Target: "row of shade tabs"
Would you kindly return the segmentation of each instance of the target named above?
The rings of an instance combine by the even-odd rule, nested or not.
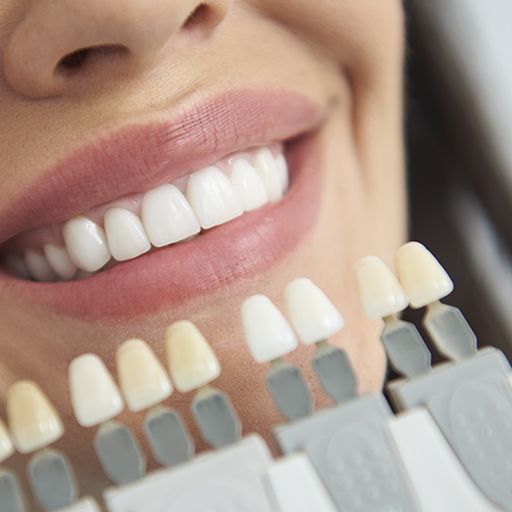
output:
[[[196,391],[190,407],[201,437],[213,448],[218,449],[236,442],[241,438],[241,424],[228,395],[210,385],[221,373],[220,364],[205,338],[195,325],[188,321],[179,321],[170,326],[164,334],[169,373],[143,339],[130,339],[121,345],[116,354],[118,386],[102,360],[95,354],[80,355],[70,363],[68,375],[71,401],[76,419],[82,427],[97,427],[94,448],[105,473],[115,485],[124,485],[142,478],[146,471],[146,459],[131,428],[115,419],[126,406],[132,412],[146,411],[143,429],[154,459],[164,466],[173,467],[194,457],[194,442],[184,421],[175,409],[163,404],[173,392],[173,385],[180,392]],[[290,423],[313,413],[314,406],[311,391],[300,369],[285,360],[285,356],[297,348],[299,338],[305,345],[316,345],[312,366],[324,391],[338,404],[357,396],[357,380],[346,352],[327,341],[344,325],[342,316],[320,288],[309,279],[301,278],[289,283],[284,292],[286,317],[267,296],[257,294],[246,299],[240,310],[246,344],[257,363],[270,363],[266,378],[266,386],[277,408]],[[362,306],[370,318],[384,318],[384,327],[381,338],[391,365],[405,377],[414,377],[430,370],[430,352],[414,325],[399,319],[398,314],[410,304],[414,308],[427,307],[424,324],[438,351],[452,360],[458,360],[476,353],[476,338],[458,309],[438,302],[453,290],[452,282],[442,267],[427,249],[417,242],[409,242],[398,251],[396,262],[398,277],[377,257],[366,257],[355,265],[355,274]],[[75,476],[66,455],[50,446],[64,435],[64,427],[57,412],[39,385],[30,381],[18,381],[7,392],[7,426],[0,421],[0,462],[9,458],[15,450],[24,454],[32,454],[27,466],[28,478],[34,498],[45,511],[54,511],[73,505],[79,494]],[[5,467],[0,467],[0,510],[12,512],[26,511],[25,501],[16,475]]]

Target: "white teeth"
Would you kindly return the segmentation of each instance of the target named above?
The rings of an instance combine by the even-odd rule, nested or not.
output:
[[[342,329],[344,323],[342,316],[320,288],[317,287],[311,280],[304,278],[300,278],[291,282],[285,289],[285,298],[288,314],[293,326],[298,334],[303,343],[308,344],[316,343],[329,338]]]
[[[40,281],[53,281],[56,279],[56,275],[50,266],[46,258],[41,254],[37,252],[28,249],[25,253],[25,262],[28,269],[31,275],[35,280]]]
[[[443,298],[453,291],[454,286],[452,281],[444,269],[434,256],[421,244],[417,242],[409,242],[399,249],[396,256],[396,265],[400,281],[409,297],[410,303],[413,308],[420,308]]]
[[[70,389],[71,402],[77,421],[81,426],[86,427],[97,425],[118,415],[123,410],[123,403],[120,393],[104,363],[99,357],[93,354],[85,354],[74,359],[70,364],[68,377]]]
[[[298,344],[296,337],[291,327],[282,314],[269,298],[263,295],[258,294],[247,298],[242,305],[242,323],[246,342],[254,359],[258,362],[264,362],[271,361],[283,356],[296,349]]]
[[[289,176],[288,165],[285,157],[282,153],[275,157],[278,170],[282,188],[283,192],[287,191],[289,184]]]
[[[51,444],[60,438],[64,432],[62,423],[55,409],[43,392],[36,384],[30,381],[19,381],[8,390],[7,397],[7,410],[10,430],[17,450],[21,453],[29,453]]]
[[[239,158],[233,162],[231,171],[229,177],[235,188],[241,201],[244,211],[250,211],[259,208],[268,202],[268,195],[264,184],[261,178],[253,166],[245,158]]]
[[[60,278],[64,280],[68,280],[74,277],[77,271],[77,267],[73,263],[64,247],[60,247],[50,244],[46,244],[44,247],[44,252],[49,265],[58,276]]]
[[[276,159],[270,150],[266,147],[258,150],[255,157],[254,164],[255,168],[262,179],[268,194],[269,201],[274,202],[278,201],[283,197],[284,189],[284,181],[282,164],[278,165]]]
[[[406,308],[408,304],[408,299],[397,278],[382,260],[374,256],[369,256],[362,259],[355,265],[354,270],[361,304],[367,316],[371,319],[382,318],[396,314]]]
[[[0,463],[4,461],[14,453],[14,446],[3,421],[0,419]]]
[[[207,229],[227,222],[239,216],[243,213],[242,207],[236,191],[234,187],[226,175],[217,166],[210,166],[193,173],[190,177],[187,185],[186,196],[196,214],[200,224],[203,229]]]
[[[160,247],[181,241],[190,237],[196,234],[200,231],[200,226],[196,216],[189,203],[179,189],[173,185],[167,184],[145,193],[142,203],[141,215],[145,230],[152,244],[156,247]]]
[[[106,264],[110,260],[111,256],[109,251],[105,234],[103,229],[89,219],[83,216],[79,216],[70,220],[64,224],[62,232],[68,254],[73,262],[78,268],[91,272],[98,270]]]
[[[179,321],[170,326],[166,331],[165,340],[170,373],[177,389],[181,392],[187,392],[201,387],[208,384],[219,376],[221,371],[220,365],[213,351],[204,337],[195,325],[187,321]]]
[[[116,207],[108,210],[104,217],[104,223],[107,241],[110,252],[113,258],[118,261],[125,261],[136,257],[150,250],[151,246],[145,232],[141,221],[138,216],[126,209]]]
[[[117,367],[119,382],[129,410],[136,412],[149,408],[163,401],[171,395],[172,387],[169,377],[154,353],[144,341],[137,339],[131,339],[123,343],[119,348],[116,355]]]

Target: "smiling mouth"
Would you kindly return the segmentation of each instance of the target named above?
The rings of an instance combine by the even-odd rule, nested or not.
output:
[[[0,273],[0,286],[31,301],[69,315],[113,319],[147,313],[185,301],[267,268],[283,257],[305,236],[314,219],[318,203],[318,133],[326,114],[320,107],[299,94],[268,90],[263,92],[244,91],[223,95],[176,116],[172,122],[139,124],[103,138],[77,152],[44,174],[41,180],[0,214],[0,253],[3,263]]]

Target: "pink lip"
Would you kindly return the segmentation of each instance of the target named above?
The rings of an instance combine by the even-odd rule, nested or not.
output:
[[[280,91],[238,91],[222,95],[182,113],[166,123],[132,125],[86,146],[44,173],[41,179],[0,213],[0,240],[4,241],[15,234],[37,226],[62,222],[76,214],[125,195],[144,191],[218,160],[227,154],[258,145],[280,140],[287,140],[316,129],[323,118],[323,110],[302,95]],[[313,223],[318,203],[318,158],[315,136],[310,134],[292,143],[288,155],[291,177],[291,188],[283,200],[204,233],[192,241],[161,249],[137,259],[120,264],[91,278],[65,283],[36,283],[16,279],[4,274],[0,278],[0,287],[33,303],[45,306],[56,312],[91,320],[114,321],[157,312],[162,308],[182,303],[269,267],[295,247]]]

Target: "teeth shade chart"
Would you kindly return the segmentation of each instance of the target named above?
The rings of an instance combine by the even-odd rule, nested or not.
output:
[[[144,431],[153,455],[158,462],[166,466],[174,466],[190,459],[194,452],[194,445],[189,433],[178,412],[173,409],[159,404],[168,398],[173,392],[172,384],[164,368],[147,343],[139,339],[131,339],[124,342],[119,348],[116,355],[117,370],[120,386],[129,410],[135,412],[149,409],[144,421]]]
[[[382,260],[374,256],[367,256],[356,263],[354,270],[360,301],[364,311],[370,319],[382,318],[385,324],[381,334],[381,339],[390,364],[398,373],[411,378],[420,375],[429,371],[431,367],[431,354],[416,327],[411,323],[399,319],[397,315],[407,307],[408,299],[397,278],[385,264]]]
[[[468,358],[476,354],[477,350],[477,339],[475,334],[459,309],[439,302],[440,300],[451,293],[454,287],[453,283],[445,270],[431,252],[418,242],[408,242],[397,251],[396,258],[396,266],[400,281],[409,297],[411,307],[416,309],[426,307],[423,324],[438,351],[451,360],[457,361]]]
[[[101,358],[94,354],[85,354],[74,359],[69,366],[68,375],[70,389],[71,401],[75,416],[81,426],[88,427],[99,425],[94,442],[96,452],[105,473],[115,484],[122,485],[135,481],[143,476],[146,468],[146,461],[132,431],[126,426],[112,419],[123,411],[124,405],[121,393]],[[126,378],[124,365],[133,365],[132,356],[125,351],[125,357],[121,356],[120,366],[123,376],[122,381],[133,405],[139,406],[141,400],[147,400],[147,390],[133,394],[132,381]],[[152,384],[162,386],[162,380],[155,377]],[[151,356],[145,355],[146,366]],[[136,343],[140,356],[141,350],[141,345]]]
[[[288,284],[284,291],[286,307],[291,323],[303,344],[316,344],[316,352],[312,361],[312,365],[324,390],[335,402],[339,403],[354,398],[357,393],[357,379],[352,366],[345,351],[328,343],[328,339],[341,330],[344,324],[344,320],[339,312],[323,291],[310,280],[306,278],[299,278]]]
[[[221,370],[219,362],[204,336],[194,324],[188,321],[177,321],[166,330],[165,341],[170,373],[177,389],[183,392],[196,391],[192,404],[192,412],[203,439],[214,448],[220,448],[235,443],[241,437],[241,423],[228,396],[222,392],[210,386],[210,383],[220,375]]]
[[[6,242],[0,252],[9,272],[18,278],[46,282],[70,281],[85,278],[121,262],[136,258],[162,247],[185,242],[205,231],[234,220],[244,214],[281,200],[287,191],[289,182],[287,162],[280,143],[232,154],[216,163],[183,176],[173,183],[164,183],[134,197],[120,198],[111,204],[99,206],[90,212],[82,212],[59,225],[42,227],[19,235]]]
[[[302,373],[300,369],[293,365],[284,361],[283,357],[297,348],[298,344],[296,336],[287,320],[269,298],[261,294],[257,294],[247,298],[243,303],[241,309],[242,324],[246,343],[254,360],[260,363],[270,362],[273,367],[267,372],[266,381],[267,387],[277,408],[283,416],[292,421],[309,415],[313,409],[313,398]]]

